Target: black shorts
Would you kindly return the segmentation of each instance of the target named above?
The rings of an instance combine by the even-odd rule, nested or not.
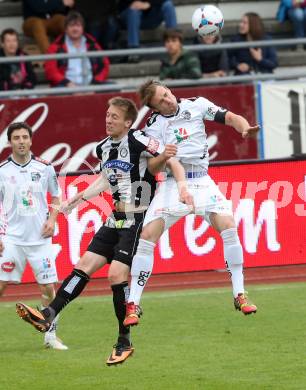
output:
[[[108,263],[115,260],[128,265],[131,266],[133,258],[136,252],[143,223],[145,216],[145,212],[135,213],[130,215],[120,212],[113,212],[112,214],[98,231],[93,238],[87,249],[87,251],[106,257]]]

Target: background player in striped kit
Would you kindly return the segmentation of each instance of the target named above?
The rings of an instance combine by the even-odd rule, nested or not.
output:
[[[108,277],[112,288],[114,308],[118,320],[119,330],[118,339],[111,354],[107,360],[108,365],[121,363],[129,357],[134,351],[130,338],[130,328],[123,325],[125,314],[125,305],[129,292],[127,280],[132,260],[136,250],[145,213],[154,194],[156,183],[154,175],[165,167],[165,162],[176,154],[176,145],[164,145],[152,137],[146,137],[143,132],[136,130],[129,130],[137,116],[137,110],[135,104],[129,99],[117,97],[110,100],[106,116],[106,132],[109,136],[99,143],[97,147],[97,155],[101,161],[101,172],[98,179],[84,191],[77,194],[65,205],[65,211],[69,211],[83,200],[87,200],[110,188],[114,204],[114,211],[95,235],[88,248],[72,272],[64,281],[48,308],[40,312],[22,303],[17,303],[17,312],[19,316],[31,324],[41,332],[47,330],[55,315],[80,294],[85,287],[93,273],[110,262]],[[170,164],[178,181],[184,181],[184,170],[175,159],[171,159]],[[185,187],[180,192],[182,199],[188,203],[193,203]]]
[[[19,283],[28,260],[41,291],[41,301],[43,309],[51,302],[55,295],[54,283],[58,281],[54,255],[51,240],[53,235],[60,202],[60,191],[54,169],[51,164],[32,155],[30,148],[32,144],[32,128],[25,122],[15,122],[8,127],[7,136],[12,149],[12,155],[0,165],[0,192],[2,208],[1,224],[2,236],[0,240],[0,296],[4,291],[8,282]],[[62,350],[68,349],[56,336],[57,317],[44,337],[45,347]],[[51,196],[51,204],[48,209],[47,196],[48,191]]]
[[[189,189],[194,198],[195,214],[203,216],[209,224],[219,232],[223,241],[224,255],[227,268],[231,276],[235,308],[246,314],[255,313],[257,309],[255,305],[249,302],[244,289],[243,266],[243,253],[232,212],[231,202],[226,199],[212,179],[208,176],[209,155],[204,120],[216,121],[233,127],[244,137],[252,136],[258,132],[260,126],[251,127],[246,119],[216,105],[203,97],[177,100],[169,88],[157,81],[150,80],[140,87],[140,97],[143,104],[148,106],[154,110],[145,127],[146,134],[154,136],[160,141],[166,143],[176,143],[178,148],[176,157],[184,167]],[[182,217],[192,212],[187,205],[180,203],[177,188],[172,178],[168,177],[161,185],[149,208],[144,221],[144,227],[140,237],[138,248],[132,264],[131,273],[132,278],[130,295],[124,325],[138,325],[137,309],[142,292],[153,268],[153,256],[155,244],[163,233]]]

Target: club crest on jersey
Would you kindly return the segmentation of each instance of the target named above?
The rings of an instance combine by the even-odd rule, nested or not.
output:
[[[207,113],[207,117],[212,118],[210,119],[214,119],[214,118],[216,114],[219,109],[219,108],[214,106],[210,106],[209,108],[208,106]]]
[[[42,175],[38,172],[31,172],[31,180],[37,182],[40,180],[41,176]]]
[[[121,157],[124,158],[127,156],[128,152],[129,151],[125,148],[120,149],[120,153],[119,151]]]
[[[191,118],[191,114],[188,110],[184,110],[181,114],[181,117],[186,120],[190,120]]]
[[[127,162],[119,160],[112,160],[104,163],[103,166],[104,169],[118,169],[124,172],[128,172],[129,171],[133,168],[134,164]]]
[[[174,134],[178,143],[180,143],[188,139],[189,138],[189,134],[187,130],[184,128],[174,129]]]

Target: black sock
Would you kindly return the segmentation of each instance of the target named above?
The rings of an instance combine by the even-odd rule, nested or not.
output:
[[[127,301],[129,293],[128,283],[127,281],[119,284],[113,285],[111,286],[113,293],[113,303],[115,312],[118,320],[119,328],[119,332],[120,336],[124,337],[126,335],[128,339],[128,336],[130,331],[129,327],[124,327],[123,322],[125,317],[126,309],[125,302]]]
[[[64,280],[62,284],[59,288],[53,301],[49,305],[50,308],[54,310],[54,314],[56,315],[70,302],[79,296],[83,290],[90,279],[89,275],[82,271],[75,268],[70,275]],[[43,310],[48,310],[47,308]]]

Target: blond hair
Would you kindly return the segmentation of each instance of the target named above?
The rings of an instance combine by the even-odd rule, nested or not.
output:
[[[141,102],[144,105],[148,105],[146,106],[151,107],[150,103],[152,99],[155,94],[157,86],[161,86],[167,88],[162,82],[155,80],[151,79],[141,85],[138,92]]]
[[[125,112],[125,120],[131,120],[133,124],[137,119],[138,111],[134,101],[128,98],[125,98],[118,96],[110,99],[109,99],[108,103],[109,107],[111,105],[118,107],[123,111]]]

